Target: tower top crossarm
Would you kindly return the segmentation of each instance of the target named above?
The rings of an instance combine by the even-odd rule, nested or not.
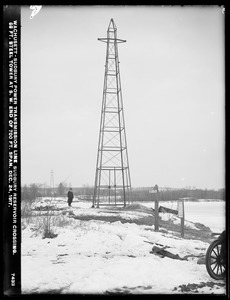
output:
[[[115,24],[113,19],[111,19],[108,27],[107,33],[107,37],[105,38],[98,38],[98,40],[106,43],[112,43],[116,42],[117,43],[122,43],[126,42],[126,40],[120,39],[117,38],[117,28]]]

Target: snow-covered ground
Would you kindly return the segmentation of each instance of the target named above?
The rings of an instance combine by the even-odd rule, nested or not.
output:
[[[45,293],[82,294],[108,294],[112,293],[151,294],[170,294],[185,293],[187,287],[187,293],[225,294],[225,282],[212,279],[207,273],[205,265],[197,263],[199,258],[204,256],[210,243],[199,240],[183,239],[177,236],[172,232],[154,232],[154,226],[138,225],[129,221],[147,217],[151,212],[143,210],[111,210],[91,208],[91,203],[81,202],[74,202],[71,209],[67,208],[66,199],[53,199],[51,204],[58,208],[53,216],[44,214],[43,208],[50,202],[43,199],[35,205],[41,209],[33,211],[34,216],[27,217],[22,219],[22,294]],[[186,255],[188,260],[181,260],[164,257],[151,253],[153,246],[163,247],[172,254],[177,254],[183,259]],[[47,220],[56,238],[44,238],[44,230]],[[123,221],[109,222],[96,219],[97,216],[104,217],[113,217],[113,215],[122,217]],[[81,220],[81,216],[89,216],[88,220]],[[187,222],[187,226],[191,228],[195,224]]]

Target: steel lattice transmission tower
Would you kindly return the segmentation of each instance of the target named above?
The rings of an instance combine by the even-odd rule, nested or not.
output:
[[[106,204],[117,205],[121,204],[125,206],[131,199],[131,183],[128,158],[126,135],[125,128],[123,104],[122,97],[119,65],[118,52],[118,43],[127,42],[117,38],[117,28],[112,18],[107,31],[107,38],[98,38],[98,40],[106,43],[107,45],[105,71],[100,127],[98,148],[95,180],[93,200],[93,207]]]

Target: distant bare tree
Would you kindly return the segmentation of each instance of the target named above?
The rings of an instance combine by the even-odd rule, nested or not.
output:
[[[40,185],[34,183],[32,184],[28,185],[30,186],[24,185],[22,188],[21,192],[21,196],[22,200],[29,200],[31,201],[36,199],[36,198],[41,196],[40,189]]]
[[[58,187],[57,192],[58,196],[64,196],[65,195],[66,185],[66,184],[61,182]]]
[[[32,200],[35,200],[39,195],[38,191],[39,193],[39,185],[38,185],[34,183],[30,185],[30,190],[32,198]]]

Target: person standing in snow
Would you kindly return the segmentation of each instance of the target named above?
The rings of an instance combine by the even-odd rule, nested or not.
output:
[[[68,201],[67,199],[69,207],[71,207],[71,204],[73,200],[74,196],[72,190],[72,188],[70,188],[67,195],[68,199]]]

